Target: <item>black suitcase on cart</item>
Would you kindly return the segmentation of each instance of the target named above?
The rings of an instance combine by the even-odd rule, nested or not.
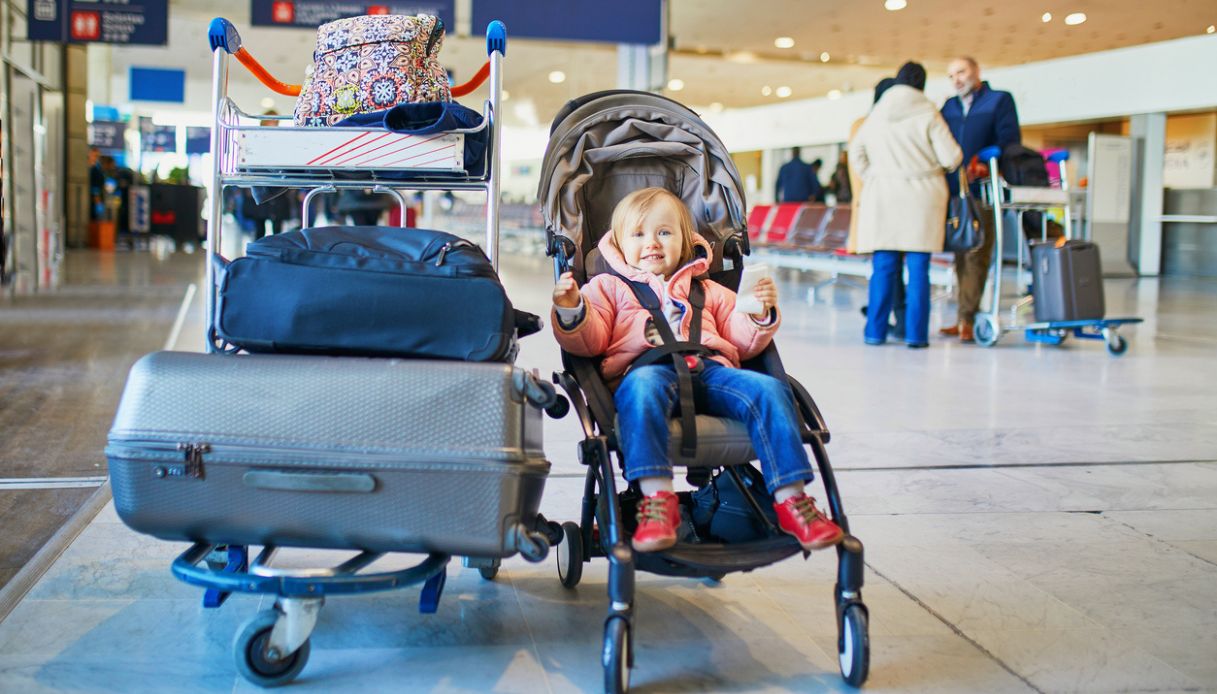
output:
[[[1032,243],[1033,286],[1034,310],[1036,322],[1053,322],[1102,319],[1106,313],[1100,255],[1098,245],[1087,241],[1071,240],[1058,242]]]

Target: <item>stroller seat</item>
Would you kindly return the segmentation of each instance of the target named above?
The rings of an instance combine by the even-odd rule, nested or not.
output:
[[[691,459],[682,458],[680,454],[680,443],[682,435],[682,425],[679,419],[669,420],[669,458],[675,466],[706,468],[714,468],[745,464],[757,458],[752,447],[748,431],[743,423],[735,420],[704,415],[696,415],[696,455]]]

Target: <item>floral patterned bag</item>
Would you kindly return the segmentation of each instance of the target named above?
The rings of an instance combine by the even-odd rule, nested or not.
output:
[[[447,74],[437,59],[444,33],[443,23],[435,16],[374,15],[339,19],[319,27],[313,65],[309,69],[295,107],[294,121],[297,126],[330,126],[353,115],[389,109],[401,103],[451,101],[451,94]]]

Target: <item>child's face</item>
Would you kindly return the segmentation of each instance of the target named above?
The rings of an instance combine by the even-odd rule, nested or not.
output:
[[[640,219],[636,228],[622,230],[619,241],[625,261],[632,267],[668,278],[678,267],[683,245],[679,224],[679,214],[670,201],[660,200]]]

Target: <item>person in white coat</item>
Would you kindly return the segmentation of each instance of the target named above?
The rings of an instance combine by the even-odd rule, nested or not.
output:
[[[908,272],[905,323],[905,341],[910,348],[928,347],[929,295],[929,259],[932,252],[942,251],[948,200],[944,171],[957,168],[963,154],[935,105],[923,93],[927,74],[920,64],[910,62],[901,67],[894,85],[883,94],[849,145],[849,157],[863,181],[858,217],[856,253],[873,253],[873,268],[869,289],[868,316],[864,337],[867,344],[876,345],[886,342],[893,289],[906,265]]]

